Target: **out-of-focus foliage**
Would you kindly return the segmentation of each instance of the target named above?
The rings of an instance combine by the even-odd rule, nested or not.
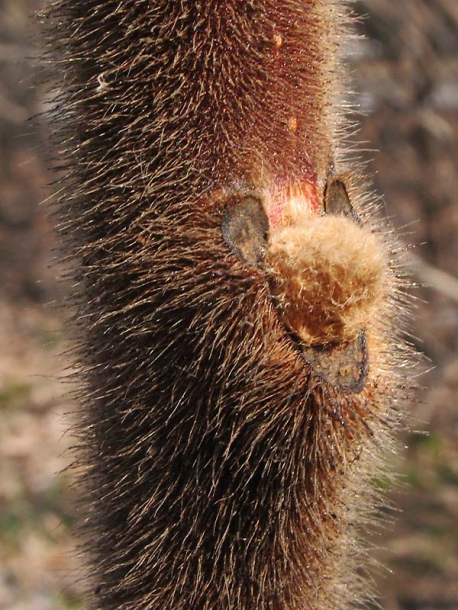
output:
[[[412,245],[412,266],[415,282],[431,286],[412,290],[417,302],[412,340],[427,357],[425,364],[430,370],[418,380],[424,388],[419,403],[411,405],[413,432],[405,435],[405,462],[395,466],[404,470],[404,484],[393,496],[402,513],[397,515],[381,544],[387,548],[382,557],[383,564],[388,561],[393,572],[381,578],[382,606],[385,610],[433,610],[458,608],[458,170],[458,2],[454,0],[366,0],[356,4],[357,13],[365,16],[358,29],[367,36],[357,47],[352,61],[355,84],[362,108],[367,114],[363,122],[362,139],[378,152],[365,153],[371,172],[375,172],[375,186],[385,199],[387,213],[406,244]]]

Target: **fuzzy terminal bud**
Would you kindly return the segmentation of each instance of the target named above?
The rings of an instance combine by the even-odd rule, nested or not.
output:
[[[285,228],[272,236],[268,254],[268,265],[272,274],[271,288],[280,309],[285,325],[306,345],[323,345],[354,340],[370,320],[386,291],[386,276],[387,262],[385,252],[376,236],[368,229],[358,226],[352,219],[332,216],[309,217],[296,224]]]

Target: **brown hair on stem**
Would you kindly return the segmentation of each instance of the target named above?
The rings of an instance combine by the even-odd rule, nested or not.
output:
[[[77,466],[82,470],[83,521],[90,608],[134,610],[343,610],[370,597],[364,577],[367,561],[361,534],[373,517],[377,500],[372,478],[381,474],[381,450],[392,447],[392,429],[397,426],[404,382],[400,369],[406,355],[398,331],[403,284],[389,232],[375,216],[357,165],[346,152],[345,73],[339,58],[339,44],[349,33],[348,3],[335,0],[83,0],[52,0],[45,17],[48,39],[60,80],[60,91],[54,112],[56,149],[68,169],[59,203],[62,243],[72,264],[76,359],[81,363]]]

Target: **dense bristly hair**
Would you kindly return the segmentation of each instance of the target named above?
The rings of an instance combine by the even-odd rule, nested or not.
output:
[[[325,215],[324,195],[335,175],[341,180],[333,190],[349,196],[346,223],[362,224],[376,241],[384,262],[392,259],[390,241],[378,220],[374,223],[356,171],[344,153],[343,119],[338,102],[344,80],[336,51],[348,28],[345,2],[328,0],[53,0],[43,18],[60,87],[53,113],[56,150],[67,170],[59,201],[62,243],[72,263],[75,349],[81,366],[77,465],[81,472],[89,608],[107,610],[340,610],[363,602],[368,587],[360,580],[367,560],[359,537],[374,512],[375,494],[370,480],[380,473],[380,449],[387,446],[398,417],[400,352],[395,328],[401,282],[392,262],[377,280],[377,303],[351,351],[344,331],[338,335],[346,345],[304,346],[282,314],[286,294],[275,293],[284,266],[269,265],[269,248],[277,235],[295,225],[295,206],[302,207],[301,218]],[[269,227],[256,249],[237,244],[230,211],[249,200],[244,218],[261,202]],[[334,249],[320,247],[319,264],[326,267]],[[332,233],[310,231],[309,240],[333,240]],[[335,250],[345,266],[345,244]],[[347,370],[354,368],[360,377],[353,383]],[[317,278],[320,291],[328,284]]]

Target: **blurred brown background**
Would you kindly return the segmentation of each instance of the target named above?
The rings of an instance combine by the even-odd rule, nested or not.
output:
[[[349,44],[349,59],[363,116],[361,135],[376,189],[385,196],[387,212],[405,242],[415,246],[412,251],[416,282],[431,286],[416,289],[417,313],[412,340],[427,357],[429,370],[422,378],[422,400],[410,406],[415,431],[405,435],[406,450],[400,460],[393,457],[396,469],[403,471],[404,483],[400,490],[389,490],[401,511],[379,540],[379,557],[393,572],[381,569],[378,577],[383,610],[458,610],[458,314],[458,0],[368,0],[355,3],[356,12],[365,16],[358,25],[367,38]],[[62,330],[63,312],[53,305],[63,287],[56,281],[56,268],[49,269],[53,247],[52,220],[45,214],[50,178],[40,143],[46,150],[46,130],[27,120],[44,110],[43,92],[35,86],[34,49],[30,39],[35,25],[29,15],[38,5],[32,0],[0,0],[0,610],[57,610],[81,607],[81,591],[76,578],[77,561],[71,552],[72,493],[67,477],[56,474],[68,463],[65,412],[72,408],[57,377],[65,368],[65,359],[58,356],[65,348]]]

